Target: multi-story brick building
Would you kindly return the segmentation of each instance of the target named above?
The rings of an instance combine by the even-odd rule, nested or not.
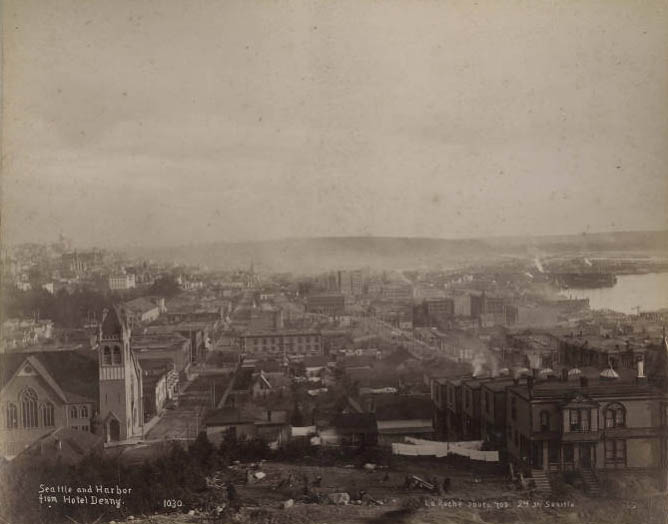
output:
[[[136,287],[136,278],[134,274],[130,273],[126,273],[122,273],[112,274],[109,275],[108,280],[109,289],[113,291],[122,291],[132,289]]]
[[[461,440],[464,434],[463,427],[463,422],[464,418],[463,407],[462,382],[471,378],[470,374],[465,376],[444,378],[439,380],[439,385],[438,389],[440,398],[441,413],[438,414],[437,423],[441,434],[447,440]]]
[[[307,312],[318,313],[331,316],[339,316],[344,314],[345,308],[345,298],[343,294],[322,294],[318,295],[312,295],[307,298]]]
[[[347,271],[338,271],[338,290],[345,295],[358,296],[363,295],[364,283],[364,272],[361,270],[351,270]]]
[[[484,312],[484,298],[481,293],[474,291],[456,294],[453,298],[454,304],[454,315],[460,317],[473,318],[478,319]]]
[[[382,296],[384,300],[391,301],[409,301],[413,299],[413,286],[407,282],[390,282],[382,285]]]
[[[481,432],[481,438],[491,444],[494,449],[504,451],[506,446],[506,389],[514,384],[513,380],[508,377],[499,377],[482,383],[480,392]]]
[[[323,355],[323,349],[321,332],[308,330],[278,330],[276,331],[249,331],[241,334],[239,338],[242,353],[249,355],[286,356],[308,356]]]
[[[595,377],[581,375],[579,381],[558,380],[535,382],[532,377],[527,377],[527,383],[507,388],[507,446],[510,459],[521,467],[548,470],[654,468],[663,462],[662,449],[665,445],[666,431],[665,394],[647,382],[640,364],[638,377],[632,370],[607,368]]]
[[[478,440],[481,438],[482,426],[481,401],[481,387],[492,379],[488,378],[478,378],[475,377],[461,382],[462,408],[462,436],[464,440]]]

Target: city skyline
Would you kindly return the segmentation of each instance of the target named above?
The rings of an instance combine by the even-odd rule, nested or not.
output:
[[[324,237],[409,237],[455,239],[618,231],[666,230],[668,108],[663,100],[668,84],[665,60],[667,12],[663,1],[632,7],[622,2],[589,2],[581,5],[527,6],[518,2],[422,3],[405,10],[398,4],[337,3],[292,2],[283,4],[145,2],[141,4],[6,2],[4,20],[3,237],[7,243],[54,240],[62,231],[80,246],[120,247]]]

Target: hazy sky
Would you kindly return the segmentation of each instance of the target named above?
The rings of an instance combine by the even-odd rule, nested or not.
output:
[[[668,187],[668,2],[619,0],[584,1],[312,1],[71,1],[4,1],[4,116],[3,223],[7,241],[51,241],[62,231],[79,245],[174,244],[201,241],[337,235],[460,237],[666,228]]]

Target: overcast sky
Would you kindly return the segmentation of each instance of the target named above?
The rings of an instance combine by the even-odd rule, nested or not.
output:
[[[61,231],[80,246],[161,245],[205,241],[353,235],[412,236],[445,238],[667,228],[668,184],[668,2],[619,0],[546,2],[485,0],[389,1],[71,1],[4,1],[4,121],[3,224],[8,242],[55,240]]]

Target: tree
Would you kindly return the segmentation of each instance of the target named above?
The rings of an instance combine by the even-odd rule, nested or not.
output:
[[[299,406],[299,404],[295,401],[293,410],[291,416],[290,422],[292,426],[300,427],[304,425],[304,418]]]
[[[157,279],[149,289],[149,294],[170,298],[180,293],[181,291],[180,287],[176,280],[171,276],[167,275]]]
[[[208,473],[215,467],[215,448],[209,440],[205,431],[199,433],[196,439],[190,447],[189,452],[193,459],[202,469],[204,471]]]

